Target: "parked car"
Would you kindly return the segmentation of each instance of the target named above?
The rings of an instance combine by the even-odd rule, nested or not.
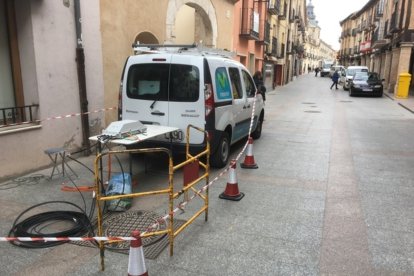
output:
[[[149,142],[158,146],[172,147],[174,151],[184,151],[186,143],[186,128],[190,124],[206,130],[209,134],[211,155],[210,162],[213,167],[223,167],[227,164],[230,154],[230,146],[248,135],[253,110],[254,114],[251,137],[255,139],[261,137],[262,125],[265,111],[263,98],[261,94],[255,95],[257,89],[250,73],[242,64],[222,54],[206,51],[191,46],[178,48],[161,46],[146,49],[144,45],[138,45],[135,50],[137,54],[129,57],[126,62],[120,88],[120,119],[138,120],[145,124],[152,124],[176,127],[180,128],[180,134],[176,135],[171,143],[168,137],[159,137]],[[206,142],[202,133],[190,133],[190,149],[204,148]]]
[[[349,96],[362,95],[370,95],[379,97],[383,97],[383,83],[384,79],[380,79],[378,73],[372,72],[358,72],[354,74],[353,78],[350,82],[349,92]]]
[[[342,74],[340,78],[340,83],[342,83],[344,91],[349,89],[349,83],[351,79],[352,81],[353,75],[357,72],[367,72],[369,71],[367,66],[348,66],[346,70],[342,72]]]
[[[330,68],[329,77],[333,77],[332,76],[336,70],[337,72],[338,70],[338,72],[340,75],[341,77],[341,74],[345,71],[345,67],[341,65],[332,65]]]

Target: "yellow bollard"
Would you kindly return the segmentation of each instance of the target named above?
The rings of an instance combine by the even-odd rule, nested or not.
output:
[[[411,74],[407,73],[402,73],[399,75],[397,88],[396,90],[395,97],[400,99],[404,99],[408,98],[409,89],[411,80]]]

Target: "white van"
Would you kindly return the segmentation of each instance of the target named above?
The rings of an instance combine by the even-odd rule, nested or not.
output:
[[[329,76],[330,72],[330,70],[331,66],[335,63],[332,61],[324,61],[322,64],[322,66],[320,74],[321,77]]]
[[[345,71],[341,74],[340,81],[343,85],[343,89],[346,90],[348,90],[350,86],[349,82],[353,79],[354,74],[357,72],[368,72],[368,67],[366,66],[348,66]]]
[[[141,51],[137,54],[128,58],[125,65],[121,82],[120,95],[120,119],[127,119],[138,120],[145,124],[153,124],[177,127],[181,130],[179,134],[174,136],[172,146],[168,137],[161,137],[150,142],[159,146],[163,145],[181,151],[185,150],[186,136],[186,128],[190,124],[206,130],[209,134],[211,149],[210,164],[215,167],[224,167],[228,162],[230,151],[230,146],[248,135],[253,110],[255,110],[251,136],[256,139],[261,136],[262,126],[264,115],[264,102],[260,93],[255,97],[256,87],[251,75],[242,64],[220,54],[207,52],[191,46],[157,46],[150,45],[147,51]],[[190,137],[190,147],[194,149],[205,146],[204,136],[198,132],[191,132]],[[138,49],[144,49],[146,45],[139,45]]]

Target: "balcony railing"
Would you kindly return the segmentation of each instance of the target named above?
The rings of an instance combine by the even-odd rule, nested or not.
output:
[[[278,19],[283,20],[285,20],[287,15],[287,5],[288,7],[287,3],[284,3],[283,8],[280,12],[278,16]]]
[[[271,54],[272,56],[277,57],[278,55],[277,47],[278,47],[277,39],[276,37],[272,37],[271,50]]]
[[[391,33],[395,33],[400,31],[400,29],[398,25],[398,16],[397,12],[394,12],[391,17],[390,26],[390,31]]]
[[[268,12],[273,15],[278,15],[280,12],[280,0],[270,0],[268,6],[269,4],[268,8]]]
[[[358,54],[359,52],[359,46],[354,46],[353,49],[353,54]]]
[[[390,32],[389,31],[389,21],[387,20],[385,21],[384,30],[384,38],[388,38],[392,37],[392,33]]]
[[[352,29],[352,36],[356,36],[357,32],[357,28],[353,28],[355,29]]]
[[[292,52],[292,42],[289,40],[288,39],[286,46],[286,52],[287,54],[291,54]]]
[[[378,19],[382,17],[383,16],[384,6],[384,0],[380,0],[378,3],[378,4],[375,11],[375,19]]]
[[[270,44],[270,23],[266,21],[262,22],[262,23],[264,27],[264,30],[259,32],[259,39],[255,42],[260,43],[266,45]]]
[[[278,54],[278,58],[284,58],[285,56],[285,44],[283,43],[281,43],[280,54],[279,56]]]
[[[252,8],[242,8],[241,11],[241,25],[240,36],[241,36],[247,39],[254,40],[258,40],[259,38],[259,14],[255,12]]]
[[[14,107],[0,108],[0,128],[5,127],[21,124],[33,124],[37,122],[36,117],[39,105],[37,103],[32,105],[22,106],[18,107]]]

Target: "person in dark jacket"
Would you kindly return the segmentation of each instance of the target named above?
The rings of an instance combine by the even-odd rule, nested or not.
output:
[[[338,85],[339,75],[338,71],[335,71],[333,75],[332,76],[332,81],[333,81],[331,86],[330,89],[332,89],[335,84],[336,91],[338,89]]]
[[[256,71],[254,75],[253,74],[253,79],[255,83],[257,90],[258,88],[258,94],[259,92],[262,96],[264,102],[266,99],[265,93],[266,91],[266,87],[264,85],[262,74],[260,71]]]
[[[319,67],[316,67],[315,70],[315,77],[317,77],[319,72]]]

